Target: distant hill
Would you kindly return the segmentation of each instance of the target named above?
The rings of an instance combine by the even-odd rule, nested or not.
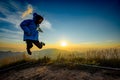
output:
[[[46,56],[53,58],[55,58],[60,54],[64,54],[69,52],[65,50],[62,50],[54,48],[47,48],[49,49],[38,50],[40,51],[36,50],[38,51],[34,51],[31,53],[33,54],[28,57],[34,58],[38,58]],[[0,59],[12,57],[16,57],[16,56],[20,57],[25,54],[27,56],[28,56],[27,52],[19,52],[5,51],[0,51]]]
[[[70,52],[66,50],[55,49],[57,48],[48,48],[50,49],[45,49],[38,51],[33,51],[33,54],[32,55],[36,57],[40,57],[47,56],[52,58],[56,58],[59,54],[64,54]]]
[[[0,67],[6,65],[16,62],[23,60],[24,60],[24,53],[23,52],[19,52],[5,51],[0,51]]]
[[[37,51],[32,51],[32,55],[28,55],[27,52],[19,52],[5,51],[0,51],[0,63],[1,63],[0,67],[1,65],[6,63],[7,64],[12,62],[21,61],[19,60],[33,59],[37,59],[41,58],[45,56],[47,56],[53,59],[56,59],[58,56],[63,54],[65,57],[66,53],[69,53],[69,51],[52,48],[48,48],[50,49],[44,49]]]
[[[0,51],[0,59],[2,59],[8,57],[19,56],[25,54],[21,52],[17,52],[7,51]]]

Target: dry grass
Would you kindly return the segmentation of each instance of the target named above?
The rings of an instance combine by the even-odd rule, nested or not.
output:
[[[112,48],[108,49],[94,49],[88,50],[84,52],[72,52],[68,54],[67,52],[67,56],[65,53],[65,55],[61,53],[59,54],[55,62],[59,64],[63,64],[63,65],[67,64],[71,65],[78,64],[76,65],[81,64],[87,64],[96,65],[109,67],[113,67],[120,68],[120,63],[119,65],[120,61],[120,49],[118,48]]]
[[[78,51],[67,51],[67,53],[66,53],[63,51],[59,51],[59,56],[58,54],[56,59],[53,59],[48,56],[45,56],[41,58],[37,59],[32,58],[25,55],[23,55],[24,59],[19,61],[17,57],[16,58],[12,58],[13,61],[15,60],[16,61],[11,63],[7,62],[11,59],[4,60],[10,65],[7,65],[7,66],[20,64],[26,62],[32,62],[32,64],[27,64],[27,66],[21,66],[20,69],[16,69],[9,71],[6,73],[0,75],[0,80],[36,80],[120,80],[120,75],[119,71],[115,71],[99,69],[99,70],[94,68],[82,66],[79,65],[81,64],[85,64],[98,65],[102,66],[113,67],[120,68],[120,49],[118,48],[112,48],[108,49],[90,49],[86,51],[82,52]]]
[[[18,64],[22,62],[29,61],[36,63],[51,64],[55,64],[63,66],[66,65],[71,66],[75,66],[77,63],[77,65],[84,64],[96,65],[110,67],[120,68],[120,48],[110,48],[108,49],[90,49],[82,52],[78,50],[76,51],[65,51],[67,52],[60,50],[62,51],[58,51],[59,55],[58,53],[57,58],[53,59],[51,57],[47,56],[45,56],[41,58],[37,59],[29,57],[25,55],[20,56],[23,57],[22,58],[21,60],[19,55],[18,57],[10,58],[4,58],[6,59],[2,60],[2,63],[4,63],[4,65],[8,65],[15,64],[18,62]]]

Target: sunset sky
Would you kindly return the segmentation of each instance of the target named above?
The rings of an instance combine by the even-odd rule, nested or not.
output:
[[[76,46],[83,45],[99,45],[104,44],[111,45],[120,46],[120,0],[0,0],[0,50],[14,50],[12,49],[20,50],[20,49],[24,50],[25,48],[25,44],[23,40],[23,32],[20,27],[19,25],[23,20],[32,18],[32,14],[26,14],[24,13],[30,9],[32,13],[37,12],[37,13],[42,15],[45,19],[41,26],[40,26],[44,33],[40,33],[39,40],[45,42],[46,44],[46,48],[48,47],[59,46],[61,41],[67,42],[67,46],[72,45]]]

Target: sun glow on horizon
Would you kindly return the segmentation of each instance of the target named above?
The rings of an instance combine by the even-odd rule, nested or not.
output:
[[[61,44],[62,48],[63,47],[67,46],[67,42],[66,41],[62,41]]]

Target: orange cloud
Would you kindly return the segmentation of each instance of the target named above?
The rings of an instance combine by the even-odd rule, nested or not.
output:
[[[33,11],[33,9],[31,5],[28,5],[27,10],[22,14],[22,18],[23,18],[32,13]]]

